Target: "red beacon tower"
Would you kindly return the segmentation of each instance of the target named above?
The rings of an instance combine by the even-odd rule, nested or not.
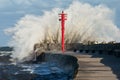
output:
[[[61,43],[62,46],[61,47],[63,54],[65,50],[64,42],[65,44],[64,40],[65,42],[64,38],[65,26],[65,20],[67,20],[66,16],[67,18],[67,14],[63,13],[65,12],[63,10],[61,14],[60,15],[59,13],[60,17],[59,21],[61,21],[61,33],[62,31],[61,36],[62,34]]]

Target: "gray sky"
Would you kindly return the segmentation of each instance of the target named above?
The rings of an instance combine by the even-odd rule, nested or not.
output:
[[[11,39],[10,36],[5,35],[4,33],[4,29],[11,27],[13,27],[19,19],[27,14],[42,15],[44,10],[50,10],[54,8],[66,8],[74,1],[76,1],[74,0],[0,0],[0,46],[6,46],[9,40]],[[120,12],[120,0],[77,0],[78,1],[85,3],[88,3],[94,6],[101,4],[103,4],[107,6],[113,10],[115,11],[115,18],[114,16],[115,23],[119,28],[120,26],[120,14],[119,16]]]

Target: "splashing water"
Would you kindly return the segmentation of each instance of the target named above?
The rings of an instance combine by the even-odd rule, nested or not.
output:
[[[118,43],[120,36],[120,31],[117,27],[113,22],[114,12],[110,9],[107,7],[103,5],[93,6],[89,4],[85,3],[81,3],[77,1],[74,1],[66,10],[65,8],[65,13],[67,13],[67,20],[65,26],[65,41],[66,43],[79,42],[92,41],[96,41],[100,42],[104,41],[108,42],[109,41],[117,41]],[[47,42],[52,43],[60,43],[61,41],[61,33],[60,35],[61,29],[58,13],[60,13],[62,10],[58,8],[55,8],[51,10],[53,11],[46,11],[45,10],[44,15],[40,16],[32,15],[27,15],[20,19],[15,26],[11,28],[6,30],[7,33],[12,34],[12,41],[10,41],[10,45],[13,46],[14,46],[14,51],[12,55],[13,58],[18,58],[16,59],[21,60],[26,57],[29,56],[33,49],[34,44],[39,43]]]

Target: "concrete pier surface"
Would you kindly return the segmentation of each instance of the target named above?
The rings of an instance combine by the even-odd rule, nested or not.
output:
[[[111,55],[100,54],[96,53],[79,53],[71,52],[67,52],[63,54],[65,54],[72,55],[76,57],[77,57],[79,66],[78,71],[74,79],[75,80],[120,80],[120,58],[117,58]]]

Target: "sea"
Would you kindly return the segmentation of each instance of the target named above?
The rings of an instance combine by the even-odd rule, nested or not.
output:
[[[2,49],[0,47],[0,80],[72,80],[64,70],[59,67],[54,63],[40,62],[42,63],[16,63],[11,61],[11,55],[13,51],[12,50]]]

